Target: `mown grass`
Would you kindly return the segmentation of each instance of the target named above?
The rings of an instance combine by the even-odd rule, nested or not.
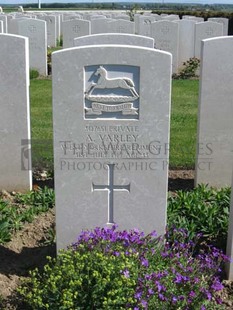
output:
[[[32,149],[32,159],[33,167],[42,168],[52,168],[53,160],[53,147],[52,114],[52,81],[49,79],[35,79],[31,80],[30,87],[30,94],[31,116],[31,127]]]
[[[185,168],[190,169],[194,168],[195,160],[196,137],[197,127],[198,84],[200,82],[197,80],[173,80],[172,97],[171,120],[170,161],[170,168]],[[30,91],[31,105],[31,117],[32,139],[32,153],[33,167],[46,168],[52,168],[53,159],[52,144],[52,82],[48,79],[36,79],[31,81]]]
[[[172,90],[171,126],[170,137],[170,168],[184,168],[189,169],[194,168],[195,160],[196,145],[197,123],[198,96],[199,82],[198,80],[174,80]]]

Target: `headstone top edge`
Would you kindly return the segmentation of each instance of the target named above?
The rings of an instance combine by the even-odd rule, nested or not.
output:
[[[80,50],[87,49],[92,50],[98,48],[115,48],[117,47],[123,49],[129,49],[136,50],[134,49],[148,51],[153,52],[159,54],[163,54],[172,57],[172,54],[169,52],[156,49],[152,48],[135,45],[129,45],[111,44],[99,44],[97,45],[87,45],[74,47],[68,48],[63,49],[58,51],[54,51],[52,54],[53,56],[56,55],[62,54],[67,52],[71,52],[76,50]]]
[[[229,40],[229,41],[233,40],[233,36],[217,36],[219,37],[215,37],[204,39],[202,40],[203,44],[211,42],[214,42],[222,40]]]

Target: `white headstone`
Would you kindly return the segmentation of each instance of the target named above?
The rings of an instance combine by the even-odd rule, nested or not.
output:
[[[107,23],[106,28],[106,32],[111,33],[129,33],[134,34],[135,32],[135,27],[134,22],[118,19],[120,20],[117,20]]]
[[[222,187],[231,185],[231,180],[233,161],[233,123],[232,119],[233,111],[233,87],[232,89],[233,81],[233,37],[220,37],[218,38],[203,40],[201,63],[200,88],[199,99],[198,132],[196,170],[196,174],[195,181],[196,185],[202,183],[208,184],[209,186]]]
[[[131,45],[141,46],[151,48],[155,47],[154,46],[154,39],[152,38],[137,35],[127,34],[112,33],[110,34],[100,34],[85,36],[77,38],[74,39],[74,46],[95,45],[110,44]]]
[[[185,19],[183,19],[179,21],[179,40],[178,59],[178,69],[182,68],[184,62],[188,61],[189,59],[194,57],[194,46],[195,26],[195,22],[191,20]]]
[[[3,21],[0,21],[0,33],[3,33],[4,31],[3,32],[4,28]]]
[[[47,45],[50,47],[56,47],[57,43],[57,36],[56,32],[57,30],[56,21],[56,17],[52,15],[46,15],[48,16],[43,16],[39,18],[46,21],[47,29]]]
[[[32,189],[32,175],[31,162],[30,139],[30,121],[29,98],[29,66],[28,39],[24,37],[4,34],[0,34],[0,89],[1,93],[0,100],[0,171],[0,189],[4,189],[10,192],[14,190],[24,192],[28,191]]]
[[[226,36],[228,35],[228,33],[229,19],[227,18],[223,18],[217,17],[215,18],[208,18],[208,21],[215,22],[219,23],[223,25],[223,35]]]
[[[165,21],[159,21],[151,24],[151,37],[154,38],[155,44],[155,48],[158,49],[169,52],[172,54],[172,72],[177,74],[178,70],[178,43],[179,35],[178,31],[179,29],[179,25],[177,22]]]
[[[233,281],[233,176],[232,178],[231,195],[230,212],[229,219],[228,232],[227,243],[226,254],[230,259],[232,261],[226,264],[226,268],[227,276],[228,280]]]
[[[203,22],[201,23],[196,23],[195,26],[195,57],[200,59],[201,49],[201,41],[205,39],[222,36],[223,34],[223,25],[219,23],[209,22]]]
[[[123,20],[130,21],[130,16],[125,14],[114,14],[113,17],[114,19],[118,19]]]
[[[29,62],[30,68],[38,70],[41,75],[47,75],[47,37],[46,22],[42,20],[30,19],[23,19],[18,22],[18,34],[25,36],[29,38]]]
[[[139,34],[145,36],[149,36],[150,38],[151,34],[151,23],[154,22],[155,22],[155,18],[152,16],[140,16],[138,22],[139,22],[138,33]]]
[[[80,47],[53,53],[52,59],[53,71],[53,102],[56,208],[57,246],[59,250],[74,241],[82,229],[101,227],[115,223],[119,224],[119,229],[131,229],[136,227],[148,233],[155,229],[160,234],[164,234],[166,222],[167,189],[168,173],[168,151],[170,112],[171,72],[171,55],[157,50],[133,46],[117,45],[97,45]]]
[[[107,23],[114,21],[114,19],[106,18],[102,19],[91,19],[91,34],[101,34],[107,32]]]
[[[162,20],[172,21],[175,21],[180,20],[179,15],[173,14],[170,15],[164,16],[163,15]]]
[[[5,15],[0,15],[0,21],[4,22],[3,23],[3,31],[4,33],[8,33],[8,29],[7,16]]]
[[[82,36],[89,35],[91,32],[91,25],[90,21],[84,20],[72,20],[70,21],[66,21],[62,23],[63,41],[63,48],[66,48],[73,47],[73,42],[74,38]]]

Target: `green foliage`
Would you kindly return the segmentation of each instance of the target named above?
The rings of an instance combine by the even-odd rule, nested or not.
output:
[[[33,206],[36,209],[41,211],[38,212],[46,212],[51,208],[53,208],[55,199],[55,194],[53,189],[46,187],[42,188],[38,188],[38,190],[29,192],[28,194],[17,194],[16,199],[17,203],[29,205]]]
[[[182,228],[187,230],[190,239],[193,239],[198,233],[202,233],[202,240],[208,240],[208,242],[224,249],[226,244],[228,226],[230,199],[230,188],[226,188],[218,190],[202,185],[189,192],[181,191],[177,191],[175,196],[170,196],[168,200],[168,229],[170,229],[174,226],[177,228]]]
[[[194,57],[195,58],[190,58],[188,61],[183,63],[183,67],[184,66],[178,74],[174,74],[173,77],[175,79],[184,79],[197,78],[197,72],[200,66],[200,61],[199,59]]]
[[[62,47],[63,45],[63,37],[61,34],[60,36],[57,40],[57,47]]]
[[[138,13],[138,11],[140,8],[138,4],[133,4],[129,11],[125,12],[129,15],[130,18],[130,21],[134,21],[134,15]]]
[[[46,187],[42,189],[39,188],[37,191],[33,191],[28,194],[18,194],[16,195],[14,203],[7,202],[0,199],[0,245],[10,241],[12,233],[22,228],[23,224],[26,222],[32,222],[36,215],[47,211],[54,206],[54,191]]]
[[[38,70],[34,69],[30,69],[30,79],[35,79],[39,77],[39,73]]]
[[[170,244],[161,238],[155,238],[155,233],[145,236],[136,230],[130,231],[115,231],[115,227],[111,228],[97,228],[93,231],[83,231],[77,243],[65,251],[61,251],[56,259],[48,258],[49,262],[44,268],[42,273],[36,269],[30,273],[30,279],[26,280],[18,290],[26,305],[30,305],[32,309],[38,310],[47,309],[73,309],[77,310],[100,309],[106,310],[123,309],[163,309],[167,310],[186,309],[192,310],[201,309],[222,309],[215,302],[214,292],[223,289],[218,277],[219,268],[225,257],[221,252],[214,248],[201,253],[193,257],[193,243],[186,241],[187,235],[181,231],[174,232],[176,242]]]

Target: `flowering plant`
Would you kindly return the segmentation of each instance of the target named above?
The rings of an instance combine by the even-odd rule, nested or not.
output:
[[[31,278],[18,289],[25,301],[34,309],[130,309],[134,310],[145,309],[214,309],[221,309],[221,300],[215,296],[215,292],[223,289],[219,278],[221,264],[228,259],[223,253],[215,248],[209,246],[208,251],[195,253],[195,243],[187,240],[187,232],[181,229],[173,230],[173,242],[168,242],[166,238],[157,237],[155,231],[146,236],[136,229],[129,231],[118,231],[116,225],[111,228],[97,228],[92,231],[83,231],[76,242],[65,251],[61,251],[56,260],[49,258],[49,262],[44,268],[43,274],[36,270],[31,273]]]

